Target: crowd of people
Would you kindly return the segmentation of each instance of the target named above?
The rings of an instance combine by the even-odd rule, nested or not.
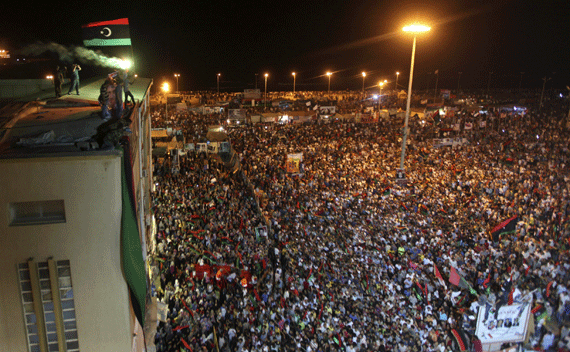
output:
[[[547,100],[541,108],[530,106],[525,117],[498,118],[493,126],[470,131],[468,144],[453,148],[434,148],[424,134],[429,128],[413,128],[405,159],[406,182],[395,182],[401,152],[401,121],[359,123],[353,120],[278,126],[247,125],[230,133],[233,148],[239,156],[242,169],[229,173],[219,155],[188,153],[174,169],[170,157],[155,159],[153,208],[158,227],[154,274],[156,295],[165,308],[165,319],[158,324],[155,342],[157,351],[389,351],[447,351],[481,347],[474,334],[478,309],[521,303],[531,304],[535,325],[523,347],[530,350],[567,351],[570,327],[569,263],[570,231],[569,157],[566,100]],[[174,121],[192,136],[207,130],[206,125],[220,117],[180,116]],[[491,230],[507,219],[515,219],[514,230],[491,237]],[[298,173],[287,173],[288,154],[303,154]],[[461,277],[459,285],[452,277]]]

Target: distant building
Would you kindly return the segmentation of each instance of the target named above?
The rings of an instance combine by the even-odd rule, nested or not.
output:
[[[104,123],[99,114],[100,110],[97,100],[103,79],[82,83],[79,95],[53,99],[53,88],[21,99],[4,108],[2,116],[10,112],[10,119],[0,119],[0,198],[0,267],[2,274],[0,320],[0,351],[144,351],[142,327],[139,321],[144,319],[148,282],[148,270],[145,261],[151,238],[150,195],[152,173],[149,104],[150,79],[139,78],[129,87],[138,102],[132,110],[130,121]],[[102,140],[118,142],[114,147],[101,148]]]

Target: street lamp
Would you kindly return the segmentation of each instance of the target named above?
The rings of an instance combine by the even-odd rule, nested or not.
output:
[[[328,95],[330,95],[330,82],[332,73],[330,71],[325,74],[328,76]]]
[[[396,79],[395,88],[397,92],[398,89],[398,80],[400,72],[396,72]]]
[[[174,74],[175,77],[177,82],[177,90],[175,91],[179,92],[179,86],[178,86],[180,74]]]
[[[258,77],[258,73],[255,73],[255,89],[257,90]]]
[[[165,97],[165,102],[166,100],[165,107],[165,119],[168,119],[167,112],[167,94],[169,90],[169,86],[168,82],[164,82],[162,86],[162,90],[164,91]]]
[[[219,72],[217,75],[217,93],[219,96],[219,80],[221,75]]]
[[[294,72],[292,72],[292,75],[294,79],[293,86],[293,94],[295,94],[295,90],[296,78],[296,73]]]
[[[429,31],[430,27],[425,26],[421,25],[411,25],[403,28],[403,31],[413,33],[413,45],[411,59],[410,74],[409,79],[407,101],[405,119],[402,142],[402,147],[400,163],[400,169],[404,172],[404,162],[406,145],[406,141],[408,133],[408,123],[410,112],[411,97],[412,93],[413,72],[415,56],[416,42],[416,38],[418,34]]]
[[[265,80],[265,86],[264,103],[264,110],[266,109],[267,105],[267,85],[268,73],[266,73],[264,74]]]
[[[521,77],[520,75],[519,87],[519,91],[521,90],[522,84],[523,76],[525,72],[520,72]]]
[[[366,73],[364,72],[362,72],[363,83],[362,84],[362,91],[364,94],[364,88]]]
[[[460,90],[460,81],[462,73],[463,72],[459,72],[458,84],[458,88],[456,89]]]

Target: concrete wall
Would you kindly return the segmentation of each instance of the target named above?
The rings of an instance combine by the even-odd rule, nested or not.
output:
[[[133,318],[129,302],[128,289],[122,272],[120,259],[121,191],[121,160],[119,156],[93,156],[87,157],[52,158],[5,160],[0,161],[0,271],[2,279],[0,289],[0,351],[27,351],[25,327],[17,275],[17,265],[32,257],[37,261],[45,261],[51,256],[56,260],[70,259],[78,331],[79,347],[82,351],[130,351],[133,343],[132,336]],[[9,203],[64,199],[66,223],[9,227]]]
[[[43,90],[54,90],[54,85],[52,79],[22,79],[20,80],[14,79],[10,80],[0,80],[0,98],[4,99],[9,98],[17,98],[26,96],[32,94],[37,93]]]

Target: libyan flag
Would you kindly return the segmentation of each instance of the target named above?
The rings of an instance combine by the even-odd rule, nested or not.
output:
[[[122,209],[121,232],[121,244],[122,266],[126,281],[129,288],[133,310],[141,326],[144,326],[146,295],[147,290],[146,283],[145,266],[142,252],[143,250],[134,209],[129,194],[129,185],[127,180],[126,167],[130,167],[130,160],[123,155],[123,166],[121,167],[122,193]],[[127,148],[123,148],[123,154],[130,152]]]
[[[452,329],[451,331],[451,335],[456,344],[455,348],[454,350],[463,352],[468,350],[470,343],[469,344],[469,339],[464,331],[460,329]]]
[[[82,26],[83,42],[86,47],[97,46],[130,46],[131,43],[128,18],[123,18],[121,19],[90,23]]]
[[[518,221],[518,216],[516,215],[504,221],[491,230],[491,235],[493,242],[498,242],[503,234],[507,234],[514,233],[516,229],[516,225]]]

